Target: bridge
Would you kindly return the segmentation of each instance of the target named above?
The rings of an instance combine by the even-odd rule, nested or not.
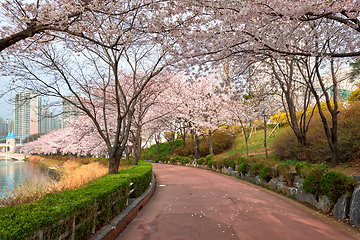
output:
[[[0,156],[3,156],[17,159],[18,160],[23,160],[27,157],[26,156],[25,154],[15,153],[4,152],[0,152]]]

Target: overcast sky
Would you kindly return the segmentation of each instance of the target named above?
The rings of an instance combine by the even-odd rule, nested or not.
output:
[[[13,113],[14,108],[13,99],[14,93],[9,93],[0,98],[0,117],[4,119],[14,119],[14,111]],[[0,92],[5,92],[7,89],[7,85],[10,78],[6,77],[0,76]]]

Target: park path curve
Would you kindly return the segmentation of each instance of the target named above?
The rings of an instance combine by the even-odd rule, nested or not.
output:
[[[261,189],[254,185],[217,173],[201,169],[162,164],[153,164],[153,172],[157,176],[158,184],[156,191],[150,201],[116,239],[121,240],[160,240],[181,239],[188,240],[193,239],[220,240],[225,239],[278,240],[305,240],[313,239],[320,240],[338,240],[357,239],[313,215],[316,213],[311,213],[295,206],[283,198],[270,193],[268,189]]]

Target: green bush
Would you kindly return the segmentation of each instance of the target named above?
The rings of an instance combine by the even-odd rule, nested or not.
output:
[[[243,156],[237,159],[237,165],[239,165],[244,162],[246,162],[246,160],[245,156]]]
[[[276,168],[276,170],[277,174],[286,175],[291,169],[289,165],[290,164],[284,163],[279,164]]]
[[[331,172],[326,172],[322,177],[320,181],[320,185],[322,193],[326,195],[332,203],[336,203],[338,199],[339,198],[343,195],[351,196],[353,191],[353,185],[352,185],[354,181],[353,178],[349,177],[346,175],[340,172],[334,171],[329,171]]]
[[[323,193],[321,189],[320,181],[322,177],[325,173],[325,171],[322,167],[318,166],[315,166],[309,173],[305,178],[303,184],[303,190],[314,195],[317,197]]]
[[[222,156],[219,157],[217,157],[214,161],[214,165],[215,163],[216,167],[220,169],[221,167],[222,169],[224,165],[224,161],[222,160],[224,160]]]
[[[298,162],[297,164],[296,162],[295,168],[296,174],[301,178],[305,178],[308,173],[310,172],[312,165],[311,163],[307,162]]]
[[[235,166],[235,162],[232,160],[228,161],[227,164],[228,166],[233,168],[234,170]]]
[[[204,163],[204,158],[199,158],[197,161],[198,164],[201,165]]]
[[[162,159],[164,160],[161,160],[165,163],[171,162],[170,161],[170,157],[166,156],[165,155]]]
[[[223,159],[223,167],[224,165],[227,169],[229,167],[227,163],[227,157]]]
[[[194,155],[189,155],[190,160],[194,160]]]
[[[214,164],[214,160],[210,160],[208,161],[208,165],[211,169]]]
[[[260,170],[265,167],[264,163],[262,162],[256,162],[258,163],[254,163],[252,167],[252,172],[254,176],[258,175],[260,174]]]
[[[134,182],[134,196],[139,196],[148,186],[151,180],[152,172],[152,164],[143,161],[139,161],[139,165],[130,167],[129,169],[119,171],[119,174],[106,175],[83,186],[75,190],[67,190],[60,193],[50,193],[36,201],[31,203],[13,207],[0,208],[0,239],[11,239],[11,240],[32,238],[37,230],[44,230],[44,239],[58,239],[60,235],[73,225],[73,220],[75,220],[75,224],[83,223],[75,234],[75,239],[88,239],[91,235],[93,227],[98,229],[105,225],[126,207],[129,185],[131,181]],[[100,215],[95,218],[94,214],[100,211]]]
[[[264,167],[260,170],[259,174],[260,178],[265,180],[268,181],[271,179],[270,170],[268,167]]]
[[[206,156],[206,160],[207,162],[213,159],[214,155],[212,154],[210,154]]]
[[[244,173],[244,175],[247,171],[248,173],[249,167],[247,162],[244,162],[240,164],[238,168],[238,172],[240,173]]]
[[[189,162],[189,158],[185,157],[182,157],[181,162],[183,164],[187,164]]]

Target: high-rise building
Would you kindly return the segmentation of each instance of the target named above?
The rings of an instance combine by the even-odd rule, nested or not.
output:
[[[17,136],[34,134],[42,132],[42,98],[33,92],[28,90],[28,91],[21,93],[15,95],[14,108],[15,106],[14,119],[15,135]]]
[[[0,119],[0,133],[2,133],[2,135],[8,135],[6,134],[14,129],[14,121],[10,119],[5,120],[1,118]]]
[[[67,127],[68,125],[68,121],[73,119],[77,119],[78,117],[78,109],[73,105],[67,101],[65,100],[63,100],[62,105],[62,115],[61,128],[63,129]],[[71,100],[75,100],[75,98],[71,98]]]
[[[60,123],[59,118],[58,116],[54,116],[52,112],[47,108],[44,108],[43,110],[42,127],[42,133],[46,134],[50,131],[60,129]]]

